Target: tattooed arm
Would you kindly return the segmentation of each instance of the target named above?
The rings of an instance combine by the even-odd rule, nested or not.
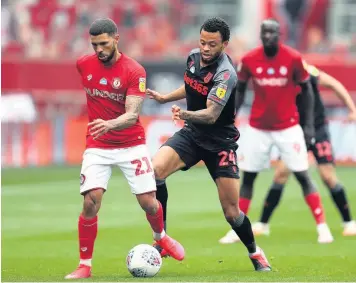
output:
[[[125,105],[126,113],[118,117],[118,118],[106,121],[101,119],[97,119],[89,123],[88,125],[90,128],[90,134],[96,139],[105,134],[111,130],[121,130],[133,126],[136,122],[138,118],[144,99],[144,97],[131,95],[126,97],[126,101]]]
[[[188,121],[199,124],[214,124],[219,117],[221,113],[229,99],[231,95],[236,95],[232,92],[236,86],[237,80],[236,72],[229,70],[224,70],[216,75],[214,78],[214,86],[210,91],[208,95],[207,100],[206,109],[199,110],[195,111],[190,111],[180,110],[180,108],[176,106],[172,107],[173,114],[176,118],[173,117],[173,119],[180,119]]]
[[[179,117],[180,119],[190,121],[194,123],[201,124],[214,124],[220,115],[224,107],[224,106],[217,103],[211,100],[207,100],[207,108],[205,109],[200,110],[196,111],[190,111],[180,110],[180,114]]]
[[[136,122],[139,116],[139,114],[141,110],[144,99],[144,97],[131,95],[126,97],[125,108],[126,111],[127,112],[115,119],[111,120],[113,124],[113,129],[116,130],[121,130],[129,127],[134,125]]]

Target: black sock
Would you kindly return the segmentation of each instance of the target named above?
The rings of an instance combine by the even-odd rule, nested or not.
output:
[[[239,217],[234,221],[233,225],[231,225],[232,228],[236,233],[239,237],[242,242],[246,247],[248,249],[249,253],[255,253],[256,251],[256,246],[254,236],[252,230],[251,224],[247,216],[241,211]]]
[[[342,185],[341,184],[337,184],[334,188],[330,189],[331,195],[333,199],[333,200],[337,207],[342,217],[344,222],[348,222],[351,221],[351,214],[349,208],[348,202],[346,196],[345,191]]]
[[[162,204],[163,215],[164,225],[164,229],[166,232],[167,228],[166,224],[167,206],[168,196],[168,192],[166,184],[164,180],[156,180],[156,184],[157,188],[156,195],[157,200]]]
[[[284,184],[273,183],[270,188],[267,196],[265,200],[263,210],[260,218],[260,222],[264,223],[268,223],[271,216],[275,209],[279,203],[283,191],[284,185]]]

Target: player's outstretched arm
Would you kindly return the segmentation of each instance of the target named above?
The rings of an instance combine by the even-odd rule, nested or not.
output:
[[[169,102],[176,101],[182,99],[186,97],[185,85],[182,85],[182,86],[170,93],[165,95],[163,95],[156,91],[149,89],[146,90],[146,94],[148,95],[150,99],[153,99],[162,104]]]
[[[189,121],[194,123],[205,124],[214,124],[219,117],[224,107],[229,100],[232,93],[236,86],[237,80],[236,71],[225,70],[215,76],[214,81],[214,86],[210,91],[208,95],[207,100],[206,109],[199,110],[195,111],[188,111],[182,110],[176,111],[177,107],[172,107],[173,117],[174,120],[178,120],[180,119]],[[232,94],[235,95],[235,93]]]
[[[342,100],[344,104],[348,107],[349,111],[348,119],[351,121],[356,121],[356,106],[349,93],[342,83],[335,78],[328,74],[324,72],[320,71],[319,78],[319,85],[320,85],[333,90],[338,97]]]

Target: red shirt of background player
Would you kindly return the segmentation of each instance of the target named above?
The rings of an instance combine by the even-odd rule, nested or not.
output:
[[[264,130],[282,130],[293,126],[299,123],[299,116],[296,105],[296,85],[309,79],[309,75],[303,64],[301,56],[297,51],[283,44],[279,44],[277,54],[273,57],[267,57],[262,46],[254,49],[245,55],[241,60],[238,70],[238,79],[242,82],[247,82],[249,78],[252,78],[255,98],[254,96],[250,117],[250,124],[252,127]]]
[[[112,66],[106,66],[100,62],[95,54],[80,58],[77,62],[77,68],[81,76],[82,82],[87,98],[87,109],[89,122],[98,119],[109,120],[114,119],[125,113],[125,103],[126,97],[131,95],[144,97],[145,93],[146,72],[143,67],[133,59],[121,53],[120,57]],[[105,134],[96,139],[89,133],[89,126],[87,130],[86,143],[86,148],[118,148],[131,147],[145,143],[145,134],[144,129],[139,120],[132,126],[121,130],[110,130]]]

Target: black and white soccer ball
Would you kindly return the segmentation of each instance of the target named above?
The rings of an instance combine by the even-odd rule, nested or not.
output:
[[[141,244],[132,248],[129,252],[127,256],[126,261],[127,267],[130,273],[135,277],[152,277],[156,275],[159,271],[162,265],[162,259],[160,254],[157,249],[150,245],[146,244]]]

